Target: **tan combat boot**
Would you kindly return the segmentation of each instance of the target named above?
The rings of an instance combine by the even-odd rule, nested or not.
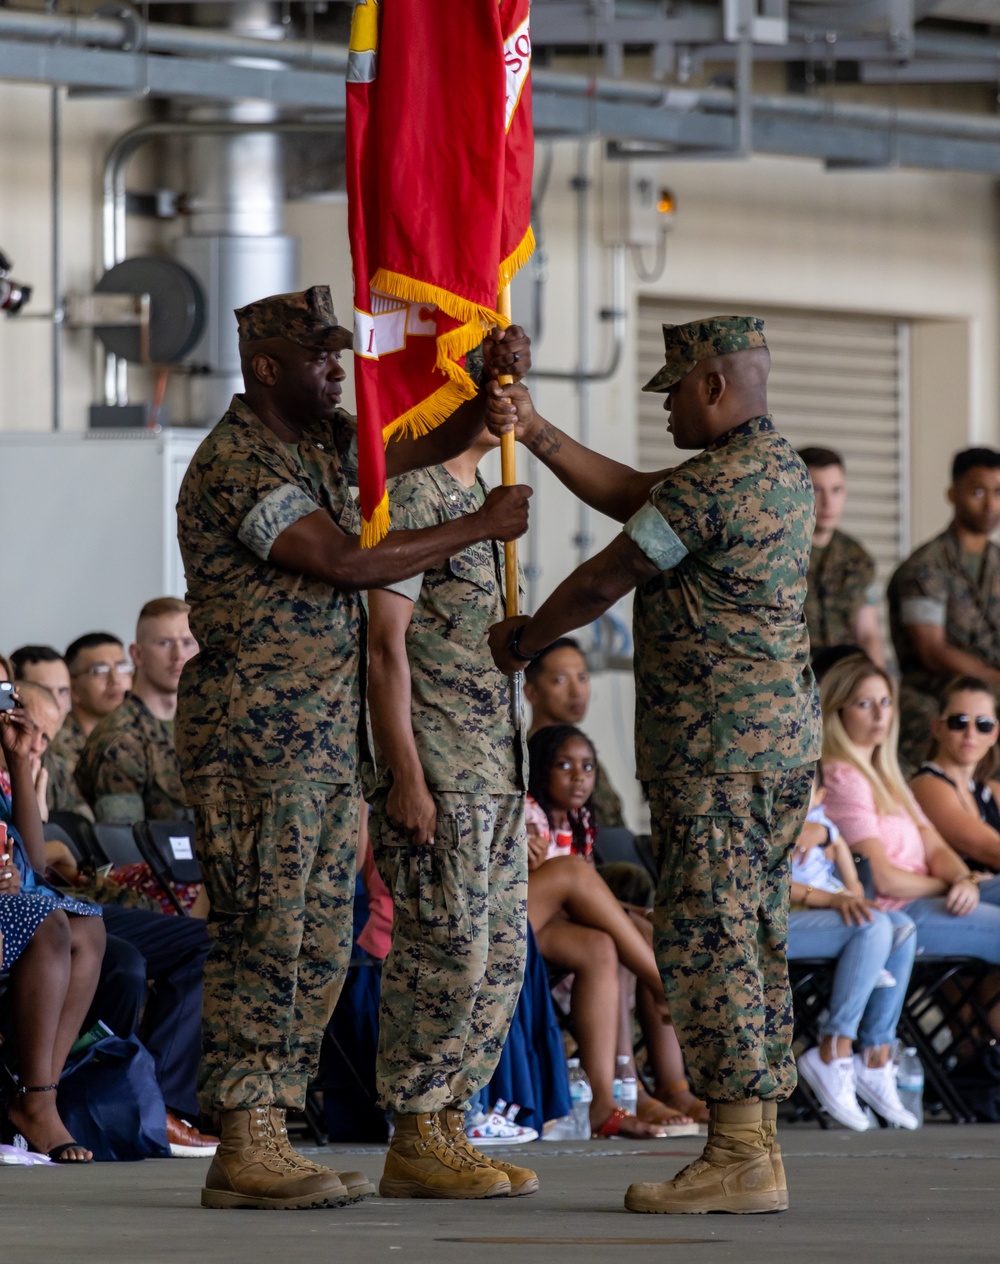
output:
[[[363,1172],[357,1171],[340,1172],[309,1159],[294,1149],[287,1134],[286,1123],[286,1109],[271,1106],[270,1111],[270,1120],[276,1135],[278,1145],[285,1157],[318,1172],[325,1173],[333,1171],[345,1188],[350,1201],[355,1202],[374,1196],[376,1191],[375,1186]]]
[[[535,1193],[539,1187],[538,1175],[530,1169],[504,1162],[497,1158],[484,1155],[472,1145],[465,1132],[465,1111],[454,1108],[446,1108],[438,1112],[437,1118],[440,1129],[458,1152],[478,1164],[492,1167],[507,1176],[510,1183],[510,1197]]]
[[[201,1201],[203,1206],[211,1208],[296,1209],[339,1206],[348,1201],[348,1192],[334,1171],[310,1163],[290,1150],[286,1153],[272,1122],[270,1107],[259,1106],[250,1109],[222,1112],[221,1141],[208,1171]]]
[[[768,1144],[779,1202],[778,1210],[787,1210],[789,1206],[787,1182],[782,1159],[781,1145],[776,1141],[777,1117],[777,1101],[763,1101],[761,1105],[762,1111],[762,1123],[765,1139]]]
[[[382,1197],[462,1199],[488,1198],[509,1195],[511,1186],[506,1174],[490,1165],[473,1160],[458,1152],[444,1136],[433,1113],[411,1114],[396,1113],[395,1130],[387,1155],[379,1192]]]
[[[718,1103],[711,1106],[707,1142],[703,1154],[669,1181],[661,1183],[637,1183],[630,1186],[625,1197],[625,1207],[633,1211],[671,1214],[719,1212],[746,1214],[780,1210],[780,1199],[762,1121],[761,1103],[755,1100],[741,1103]]]

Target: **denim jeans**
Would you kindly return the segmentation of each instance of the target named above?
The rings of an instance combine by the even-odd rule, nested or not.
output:
[[[971,913],[963,917],[956,917],[947,912],[945,897],[924,898],[913,901],[906,906],[905,911],[917,925],[917,952],[922,955],[945,956],[969,956],[1000,965],[1000,875],[982,883],[979,888],[980,902]]]
[[[806,958],[837,959],[828,1016],[821,1028],[820,1035],[859,1039],[863,1047],[870,1049],[893,1041],[917,947],[916,935],[910,934],[894,948],[895,930],[912,924],[906,913],[895,911],[873,912],[873,920],[861,926],[846,925],[839,912],[832,909],[802,909],[789,912],[787,959]],[[875,984],[883,967],[897,980],[892,987],[875,988]]]

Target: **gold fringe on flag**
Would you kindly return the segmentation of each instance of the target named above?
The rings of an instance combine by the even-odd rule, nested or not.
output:
[[[370,548],[378,544],[390,530],[389,493],[386,491],[370,519],[362,521],[362,528],[360,540],[362,548]]]
[[[534,250],[536,244],[530,224],[518,247],[500,264],[499,273],[498,291],[502,291],[510,283],[514,276],[527,262]]]
[[[463,380],[449,380],[432,394],[383,428],[383,438],[386,442],[393,437],[401,438],[407,435],[418,437],[428,433],[444,421],[464,402],[475,397],[477,388],[471,377],[455,365]]]
[[[505,327],[511,322],[494,309],[475,304],[448,290],[380,267],[371,279],[370,289],[410,302],[432,304],[448,315],[464,324],[478,323],[488,328],[498,325]]]

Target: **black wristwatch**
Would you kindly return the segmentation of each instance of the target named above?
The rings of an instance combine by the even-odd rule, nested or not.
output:
[[[542,651],[531,653],[524,652],[519,645],[520,634],[526,625],[520,623],[512,633],[507,644],[508,650],[516,657],[524,661],[532,661],[540,657]]]

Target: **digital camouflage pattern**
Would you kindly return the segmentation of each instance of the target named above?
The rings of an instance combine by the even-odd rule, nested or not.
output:
[[[813,548],[811,552],[805,613],[810,639],[811,651],[856,643],[855,620],[859,611],[866,605],[873,605],[877,599],[875,585],[875,562],[859,542],[839,530],[835,530],[828,544],[822,549]]]
[[[171,727],[155,716],[135,693],[129,693],[117,709],[97,723],[86,742],[75,773],[77,787],[92,809],[97,821],[113,824],[131,824],[142,819],[173,820],[188,817],[186,801]]]
[[[415,601],[405,639],[412,687],[411,709],[413,733],[428,789],[516,794],[523,790],[521,754],[512,723],[510,678],[497,670],[486,647],[489,627],[504,618],[504,570],[502,545],[484,540],[466,547],[441,565],[389,588]],[[392,529],[417,529],[435,526],[479,510],[488,489],[480,477],[475,488],[464,487],[443,465],[410,472],[389,482]],[[380,785],[388,787],[390,775],[377,755],[381,772]]]
[[[317,1065],[319,1040],[349,962],[357,827],[357,774],[361,696],[360,667],[363,615],[360,596],[272,565],[267,559],[277,535],[304,516],[325,509],[347,534],[357,534],[361,522],[348,485],[352,472],[350,417],[342,413],[330,437],[282,443],[237,396],[229,411],[201,445],[183,481],[178,506],[178,532],[188,583],[189,622],[201,649],[182,672],[175,732],[187,799],[194,811],[198,854],[211,905],[209,927],[214,945],[205,976],[205,1057],[201,1088],[206,1109],[235,1109],[267,1104],[298,1108]]]
[[[808,807],[814,771],[811,765],[777,772],[757,772],[697,778],[680,775],[649,782],[652,840],[659,871],[654,917],[654,947],[667,998],[694,1092],[712,1102],[740,1101],[755,1095],[765,1100],[786,1100],[796,1085],[796,1071],[791,1049],[793,1014],[785,960],[791,855]]]
[[[329,286],[320,285],[298,292],[267,297],[236,310],[239,341],[250,341],[283,338],[303,346],[334,351],[351,348],[353,339],[351,331],[338,325]]]
[[[490,1079],[498,1063],[521,988],[527,945],[526,916],[527,867],[522,795],[435,794],[438,816],[434,845],[417,847],[386,816],[384,793],[376,794],[369,827],[375,862],[394,900],[393,945],[383,967],[377,1085],[382,1104],[406,1113],[435,1112],[452,1103],[465,1104]]]
[[[280,531],[311,513],[324,508],[346,534],[359,534],[360,518],[340,455],[305,437],[297,444],[282,442],[235,396],[230,409],[200,446],[183,481],[178,506],[178,535],[187,578],[190,627],[201,651],[184,665],[174,734],[190,804],[200,797],[195,781],[286,781],[346,784],[356,779],[361,690],[359,680],[363,614],[359,593],[335,591],[328,583],[283,570],[266,559]],[[348,450],[350,417],[342,413],[343,449]]]
[[[316,1072],[322,1036],[338,996],[351,955],[355,867],[359,801],[355,787],[288,782],[216,788],[215,796],[195,805],[197,850],[212,909],[208,929],[213,944],[204,972],[203,1059],[199,1077],[199,1091],[205,1112],[269,1105],[301,1110],[308,1084]]]
[[[993,669],[1000,669],[1000,547],[988,541],[977,580],[967,570],[958,536],[953,527],[918,548],[897,569],[890,580],[888,591],[891,635],[900,671],[900,758],[906,773],[911,776],[928,753],[931,736],[931,722],[937,712],[939,693],[951,678],[951,672],[936,673],[925,668],[918,655],[909,628],[920,624],[944,627],[946,642],[977,657]]]
[[[634,606],[637,768],[642,781],[683,773],[693,777],[793,768],[816,760],[821,752],[820,705],[809,660],[809,642],[803,611],[814,514],[813,490],[808,471],[790,444],[776,432],[770,417],[756,417],[728,432],[705,450],[669,472],[625,529],[664,571],[638,588]]]
[[[47,806],[50,813],[54,811],[75,812],[93,820],[93,814],[76,784],[75,771],[87,738],[76,716],[71,710],[66,716],[62,726],[43,756],[43,766],[48,770]]]
[[[705,360],[765,346],[764,321],[758,317],[730,315],[714,317],[679,325],[662,325],[665,348],[665,364],[641,390],[648,392],[664,392],[686,375],[697,364]]]

